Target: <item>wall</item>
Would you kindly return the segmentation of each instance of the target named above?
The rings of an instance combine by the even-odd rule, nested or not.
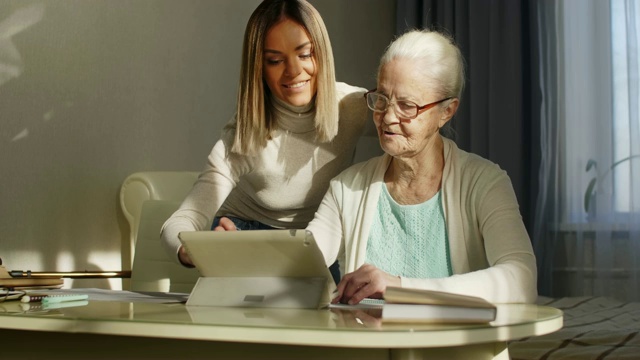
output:
[[[125,177],[132,172],[155,170],[200,170],[222,127],[232,115],[237,86],[242,35],[246,21],[260,0],[120,0],[59,0],[55,1],[3,0],[0,4],[0,254],[6,268],[38,271],[117,270],[128,266],[121,263],[121,251],[126,248],[129,229],[118,207],[118,189]],[[345,9],[342,0],[312,0],[325,19],[334,45],[338,79],[369,88],[373,86],[377,59],[393,36],[395,1],[369,0],[357,3],[366,5]],[[119,288],[120,281],[77,280],[66,285]],[[364,139],[358,153],[359,160],[379,153],[377,142]]]

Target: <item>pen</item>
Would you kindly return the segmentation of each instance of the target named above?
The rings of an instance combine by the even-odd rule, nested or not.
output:
[[[51,295],[44,297],[41,301],[43,305],[45,305],[57,303],[75,301],[82,300],[86,300],[88,299],[88,295],[84,294],[70,294],[68,295]]]
[[[50,304],[43,303],[42,305],[42,309],[45,310],[51,309],[66,308],[71,307],[84,306],[88,305],[88,301],[86,300],[76,300],[72,301],[67,301],[56,303],[48,303]]]
[[[84,300],[88,300],[88,295],[84,294],[57,294],[53,295],[41,294],[31,294],[22,296],[20,300],[23,303],[31,303],[35,302],[50,303],[57,303],[71,301]]]
[[[39,302],[45,297],[48,295],[23,295],[20,300],[22,303]]]
[[[82,271],[60,272],[39,272],[28,270],[25,271],[21,270],[9,270],[9,275],[14,278],[49,278],[53,277],[76,278],[131,278],[131,270],[115,271]]]
[[[11,277],[31,277],[31,271],[29,270],[25,271],[19,270],[10,270],[9,273]]]
[[[46,304],[36,303],[24,303],[20,304],[23,311],[28,311],[33,312],[64,308],[82,306],[88,305],[88,300],[79,300],[77,301],[68,301],[57,303],[44,305]]]

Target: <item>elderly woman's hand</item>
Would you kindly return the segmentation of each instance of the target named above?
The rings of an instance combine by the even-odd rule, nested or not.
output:
[[[399,277],[391,275],[369,264],[363,264],[360,268],[353,272],[345,275],[337,286],[337,295],[332,302],[335,303],[341,302],[353,305],[358,303],[365,298],[382,298],[387,286],[400,286],[401,282]]]

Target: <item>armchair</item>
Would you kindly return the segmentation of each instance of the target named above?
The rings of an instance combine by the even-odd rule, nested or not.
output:
[[[162,225],[178,207],[197,179],[198,172],[139,172],[132,174],[126,178],[121,187],[120,194],[120,205],[124,215],[130,226],[129,242],[132,262],[131,266],[132,270],[130,288],[135,291],[190,292],[199,276],[197,270],[183,267],[168,258],[160,243],[160,230]]]

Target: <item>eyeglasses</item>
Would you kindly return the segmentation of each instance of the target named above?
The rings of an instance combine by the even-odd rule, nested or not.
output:
[[[452,99],[452,96],[435,102],[420,106],[413,102],[404,100],[393,102],[386,96],[375,91],[378,89],[372,89],[365,93],[368,107],[373,111],[379,113],[385,113],[392,104],[396,106],[393,107],[396,116],[406,119],[415,119],[421,111],[425,111],[444,101]]]
[[[24,291],[19,291],[4,287],[0,287],[0,303],[2,303],[7,300],[15,300],[20,298],[27,293]]]

